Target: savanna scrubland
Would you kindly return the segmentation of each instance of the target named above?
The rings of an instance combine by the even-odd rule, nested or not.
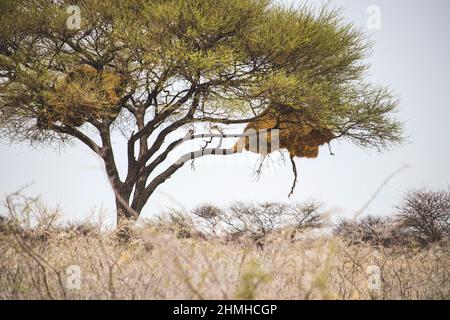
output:
[[[118,230],[102,225],[101,219],[89,219],[83,222],[69,223],[58,220],[60,211],[47,208],[39,199],[32,199],[17,193],[6,197],[0,227],[0,299],[450,299],[450,257],[449,253],[450,191],[410,191],[392,215],[379,217],[362,216],[331,223],[330,214],[314,201],[293,205],[278,203],[235,203],[224,209],[206,203],[189,212],[170,211],[152,219]],[[79,278],[73,280],[74,267],[79,273]]]
[[[341,222],[315,202],[294,204],[272,203],[232,203],[227,209],[204,203],[190,212],[169,211],[146,221],[140,215],[156,190],[186,164],[205,156],[224,156],[249,150],[264,156],[277,149],[289,155],[294,177],[291,187],[291,195],[297,183],[296,157],[317,158],[320,146],[343,140],[363,149],[388,150],[405,141],[404,121],[398,116],[400,96],[389,87],[370,81],[368,60],[374,48],[369,35],[345,18],[340,10],[327,5],[290,7],[271,0],[82,0],[76,1],[0,0],[0,142],[61,147],[79,142],[101,160],[115,199],[116,229],[97,219],[73,223],[59,219],[65,214],[19,192],[5,197],[0,222],[0,299],[448,299],[450,295],[449,272],[449,191],[411,191],[393,214],[381,212],[379,217],[367,217],[362,213]],[[116,135],[122,135],[121,145],[126,152],[122,160],[117,159]],[[238,143],[229,149],[221,140],[238,138]],[[177,151],[184,152],[177,160],[170,157]],[[118,163],[126,163],[123,173]],[[195,143],[185,151],[188,141]]]

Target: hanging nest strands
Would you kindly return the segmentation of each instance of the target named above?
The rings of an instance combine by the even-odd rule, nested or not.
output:
[[[257,147],[251,145],[250,141],[253,138],[248,136],[242,138],[235,144],[234,148],[236,152],[241,152],[245,150],[264,155],[280,149],[284,149],[288,151],[294,174],[294,180],[289,197],[293,194],[297,181],[297,171],[294,159],[295,157],[316,158],[318,155],[320,146],[328,143],[336,137],[330,129],[316,126],[306,119],[303,112],[289,107],[277,107],[270,111],[260,118],[252,122],[247,125],[244,132],[248,132],[250,130],[254,130],[256,135],[256,141],[260,141],[259,136],[262,130],[267,130],[266,138],[267,140],[267,147],[261,147],[258,143]],[[278,129],[279,139],[278,146],[272,144],[272,129]]]

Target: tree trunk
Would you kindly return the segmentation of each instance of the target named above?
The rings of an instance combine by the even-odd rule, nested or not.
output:
[[[116,195],[116,200],[115,198],[116,205],[117,219],[116,236],[118,240],[123,243],[127,243],[131,240],[132,236],[132,230],[131,226],[136,222],[139,216],[139,213],[131,209],[129,205],[124,201],[124,198]]]
[[[115,201],[116,205],[117,219],[117,228],[119,228],[136,222],[138,218],[140,213],[135,210],[131,209],[130,207],[125,201],[124,197],[123,197],[116,195]]]

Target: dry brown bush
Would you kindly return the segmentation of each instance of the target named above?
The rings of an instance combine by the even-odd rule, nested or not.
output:
[[[403,202],[398,208],[397,218],[399,226],[417,242],[423,245],[440,241],[450,236],[450,190],[434,191],[424,190],[416,190],[408,192],[404,198]]]
[[[319,236],[292,242],[289,238],[279,234],[266,244],[264,250],[257,250],[254,245],[243,242],[224,242],[217,239],[204,240],[195,238],[181,239],[174,234],[145,229],[135,230],[136,237],[126,245],[118,244],[112,233],[81,237],[74,239],[63,234],[53,234],[45,243],[21,239],[13,235],[2,235],[0,242],[0,299],[242,299],[450,299],[449,270],[449,244],[436,244],[423,250],[401,250],[369,246],[364,244],[350,245],[336,237]],[[81,271],[81,289],[71,290],[67,284],[67,267],[77,265]],[[381,286],[379,290],[370,290],[367,269],[370,265],[378,265],[381,271]]]
[[[396,246],[417,246],[424,247],[440,241],[448,241],[450,234],[450,191],[438,191],[421,190],[417,191],[411,191],[406,194],[402,203],[397,207],[397,211],[392,217],[377,217],[369,216],[358,219],[345,219],[340,221],[334,228],[334,233],[338,236],[353,244],[364,243],[372,245],[380,245],[389,247]]]
[[[380,217],[368,216],[357,220],[348,219],[344,219],[338,222],[334,228],[334,234],[344,239],[351,244],[365,244],[379,246],[379,245],[388,247],[393,246],[409,244],[409,238],[399,230],[396,221],[390,217]]]
[[[197,225],[201,226],[205,233],[223,237],[229,240],[236,240],[245,237],[251,239],[261,246],[266,238],[272,234],[284,230],[289,229],[294,238],[295,233],[314,228],[320,228],[323,224],[323,220],[321,214],[321,205],[313,200],[305,203],[289,205],[284,203],[272,202],[252,203],[236,202],[226,209],[222,209],[210,204],[205,204],[194,209],[192,213],[196,219]]]
[[[44,242],[27,236],[20,227],[11,228],[8,221],[2,219],[3,230],[0,234],[0,299],[450,299],[450,267],[449,243],[446,239],[423,248],[374,246],[367,243],[352,244],[333,234],[315,234],[303,231],[304,236],[292,241],[291,233],[273,232],[268,235],[263,250],[258,250],[253,243],[242,238],[226,242],[219,236],[180,236],[179,230],[148,224],[142,227],[134,227],[130,240],[126,243],[118,242],[114,231],[82,232],[74,235],[73,230],[56,227],[47,229],[48,235]],[[79,289],[70,289],[68,266],[79,266],[81,283]],[[370,287],[368,268],[374,265],[380,269],[380,288]],[[177,224],[185,228],[185,223],[175,219],[169,225]],[[11,208],[17,211],[29,206],[19,207],[17,201]],[[205,214],[220,211],[210,209],[206,212],[197,211],[197,215]]]

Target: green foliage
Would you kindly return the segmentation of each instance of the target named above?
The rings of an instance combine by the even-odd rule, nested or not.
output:
[[[397,100],[387,89],[374,87],[364,82],[365,58],[370,46],[364,35],[342,20],[339,12],[326,7],[318,11],[305,7],[295,10],[278,6],[268,0],[190,0],[186,1],[134,0],[119,1],[107,0],[75,1],[81,8],[81,30],[67,30],[66,23],[68,15],[65,8],[74,1],[28,0],[15,1],[3,0],[1,4],[0,29],[0,124],[4,137],[40,140],[63,138],[66,131],[60,128],[66,126],[76,127],[88,123],[121,121],[117,111],[128,109],[132,99],[145,103],[151,93],[157,93],[156,108],[169,108],[174,97],[194,86],[202,105],[199,118],[213,112],[244,118],[250,114],[255,105],[261,110],[271,105],[282,104],[301,110],[310,123],[333,130],[338,137],[346,138],[361,146],[385,147],[391,142],[400,142],[401,124],[390,117],[397,107]],[[105,95],[104,89],[93,82],[67,83],[67,91],[59,91],[59,83],[80,66],[92,67],[100,73],[107,72],[121,79],[120,95],[111,102]],[[72,103],[76,95],[94,107],[87,108],[82,104]],[[43,114],[47,115],[45,126],[39,125]],[[79,121],[65,121],[74,114]],[[177,104],[176,109],[185,110],[185,104]]]

